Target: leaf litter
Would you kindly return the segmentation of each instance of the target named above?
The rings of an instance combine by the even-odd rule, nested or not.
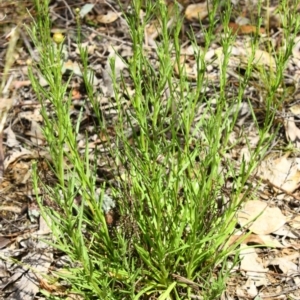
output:
[[[64,295],[65,286],[51,284],[45,277],[56,264],[52,249],[41,242],[40,235],[51,239],[51,233],[39,213],[32,188],[31,175],[32,161],[38,161],[39,170],[50,183],[55,180],[46,162],[49,157],[41,130],[42,120],[39,112],[40,106],[28,81],[26,65],[34,56],[25,34],[14,38],[16,24],[10,21],[2,33],[9,39],[20,39],[26,46],[16,50],[10,61],[10,76],[5,80],[0,106],[0,133],[4,135],[4,140],[0,147],[1,206],[0,266],[1,288],[4,296],[10,299],[35,299],[41,288],[54,295]],[[240,279],[231,278],[222,299],[278,299],[299,298],[299,283],[298,264],[300,244],[299,239],[299,159],[293,151],[286,153],[270,149],[255,172],[253,184],[258,187],[254,200],[248,202],[240,210],[237,217],[241,226],[249,230],[233,237],[229,243],[242,238],[239,268],[234,271],[241,273]],[[83,29],[85,39],[84,44],[92,57],[89,62],[94,72],[94,89],[103,92],[99,102],[101,110],[108,123],[109,136],[104,132],[95,132],[91,120],[93,116],[89,106],[85,107],[82,125],[83,130],[79,135],[77,143],[84,153],[87,142],[92,158],[95,145],[102,145],[100,151],[106,152],[106,143],[114,138],[117,129],[113,127],[117,112],[113,101],[114,93],[109,59],[113,57],[116,61],[117,78],[122,74],[130,94],[134,93],[126,75],[126,65],[120,57],[127,59],[132,56],[129,32],[117,3],[82,4],[77,0],[72,4],[81,8],[80,13],[85,22]],[[264,48],[258,49],[254,54],[249,46],[253,33],[258,32],[263,42],[269,39],[279,48],[281,20],[276,11],[277,5],[270,7],[265,6],[264,24],[259,28],[251,23],[250,10],[255,13],[255,4],[237,0],[232,2],[238,18],[228,26],[239,36],[232,49],[226,76],[232,84],[226,91],[229,98],[233,96],[239,81],[251,57],[255,69],[263,68],[276,73],[276,57]],[[300,40],[297,36],[284,80],[293,89],[285,102],[286,107],[277,114],[285,135],[278,134],[276,142],[282,145],[290,143],[297,149],[300,145],[300,136],[297,92],[300,70]],[[240,111],[237,123],[240,129],[233,132],[231,138],[233,147],[231,152],[226,154],[226,159],[234,159],[237,170],[242,160],[249,158],[259,141],[258,134],[251,125],[251,111],[245,100],[240,107],[233,108],[232,113]],[[216,32],[216,40],[205,53],[206,70],[205,75],[207,82],[203,91],[214,105],[213,95],[219,89],[220,67],[225,57],[218,38],[223,35],[223,28],[219,27]],[[87,96],[79,89],[82,76],[74,37],[71,31],[68,35],[71,42],[65,48],[64,72],[74,72],[74,77],[71,83],[74,91],[72,113],[75,119]],[[189,28],[184,28],[186,32],[182,39],[180,65],[174,64],[175,73],[179,74],[179,68],[183,69],[192,85],[198,75],[196,52],[204,51],[204,38],[201,32],[196,35],[198,49],[191,45],[188,39]],[[209,2],[182,1],[178,4],[186,22],[198,33],[197,24],[208,17]],[[254,70],[243,97],[253,100],[254,112],[258,114],[263,110],[264,84],[260,82],[260,72]],[[144,49],[155,69],[159,68],[154,50],[161,33],[160,20],[154,19],[148,22]],[[57,28],[66,28],[72,15],[69,10],[72,1],[66,1],[65,12],[57,10],[57,1],[53,1],[50,8],[52,21]],[[108,161],[99,161],[99,169],[110,178],[98,178],[105,181],[115,180],[115,172],[108,167],[112,164]],[[15,4],[1,4],[8,17],[14,15]],[[170,17],[169,28],[176,20],[172,12],[172,3],[168,2]],[[129,101],[123,98],[123,109],[131,108]],[[0,54],[5,55],[8,51],[7,43]],[[107,214],[107,221],[113,223],[113,215]],[[206,112],[204,107],[199,107],[199,114]],[[256,245],[261,247],[251,249],[246,245]],[[24,2],[29,9],[34,12],[28,3]],[[45,85],[44,79],[40,77],[41,84]],[[272,34],[266,37],[267,30]],[[141,10],[140,18],[144,16]],[[241,5],[242,11],[237,10]]]

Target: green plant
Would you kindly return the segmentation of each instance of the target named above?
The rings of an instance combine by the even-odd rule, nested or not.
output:
[[[254,71],[253,63],[258,45],[257,39],[253,39],[252,50],[244,77],[240,79],[237,95],[229,100],[226,92],[228,63],[235,37],[228,28],[230,16],[230,5],[223,13],[224,35],[220,42],[223,48],[223,58],[220,65],[220,88],[208,99],[202,91],[210,83],[205,76],[206,63],[204,56],[214,39],[215,17],[218,6],[214,5],[209,18],[211,24],[204,30],[206,46],[200,53],[195,40],[191,37],[195,50],[195,59],[197,63],[197,77],[194,85],[189,84],[186,72],[181,63],[180,33],[182,22],[178,9],[173,11],[177,21],[173,28],[169,28],[170,13],[164,3],[136,0],[132,2],[133,12],[125,17],[130,29],[134,56],[126,62],[134,90],[133,96],[128,90],[121,94],[121,85],[126,86],[125,79],[118,80],[114,74],[114,59],[111,60],[112,78],[119,115],[115,125],[118,129],[115,144],[121,147],[109,149],[117,168],[121,165],[123,169],[117,187],[112,188],[112,196],[117,202],[120,215],[120,225],[110,230],[106,224],[103,202],[110,198],[106,193],[106,186],[98,187],[96,181],[97,160],[100,154],[96,151],[94,160],[90,159],[88,145],[83,156],[78,150],[76,138],[80,131],[81,113],[75,122],[69,115],[71,99],[68,88],[71,77],[64,81],[62,74],[62,43],[53,43],[50,34],[50,25],[47,7],[50,2],[35,0],[37,16],[30,31],[31,38],[39,50],[40,60],[29,72],[32,84],[41,104],[41,111],[44,121],[44,132],[51,158],[50,164],[57,179],[55,186],[43,185],[35,168],[34,185],[43,216],[49,222],[55,238],[52,245],[69,256],[74,265],[56,273],[71,284],[72,290],[82,294],[87,299],[145,299],[151,295],[159,299],[189,299],[198,292],[205,299],[215,299],[221,295],[231,268],[237,263],[237,244],[228,245],[227,241],[234,232],[236,223],[235,214],[240,205],[251,195],[251,190],[245,187],[248,178],[259,162],[273,137],[270,133],[276,109],[280,103],[275,103],[273,92],[282,80],[282,74],[287,56],[279,56],[280,71],[273,75],[266,99],[265,122],[259,124],[252,109],[252,113],[260,138],[257,147],[253,150],[249,161],[242,160],[238,170],[235,164],[224,155],[232,146],[228,139],[234,128],[245,89]],[[144,52],[143,45],[146,22],[141,22],[139,13],[142,7],[145,11],[144,20],[150,20],[154,15],[159,16],[161,39],[154,50],[158,63],[158,69],[151,64]],[[83,77],[93,109],[99,113],[99,106],[95,100],[88,71],[87,54],[84,48],[79,47],[83,66]],[[38,192],[40,186],[48,198],[59,206],[57,210],[43,206],[43,198]],[[48,88],[41,86],[34,74],[36,68],[49,84]],[[124,95],[131,100],[131,108],[124,114],[121,108]],[[224,184],[232,179],[232,190],[228,201],[224,194]],[[97,117],[103,131],[107,129],[100,112]],[[257,72],[267,80],[266,73],[259,69]],[[176,77],[173,69],[176,65],[179,71]],[[201,114],[196,114],[201,106],[205,107]],[[82,200],[80,205],[75,203],[78,196]],[[52,114],[49,114],[48,101],[51,105]],[[233,261],[229,267],[228,260]]]

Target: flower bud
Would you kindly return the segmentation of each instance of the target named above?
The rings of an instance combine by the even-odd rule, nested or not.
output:
[[[60,44],[62,43],[64,39],[64,35],[62,33],[58,32],[56,32],[55,34],[54,32],[53,39],[56,44]]]

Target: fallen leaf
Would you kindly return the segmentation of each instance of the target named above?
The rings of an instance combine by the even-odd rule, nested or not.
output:
[[[296,147],[299,148],[300,148],[300,130],[296,125],[294,116],[288,116],[290,117],[286,118],[284,124],[286,137],[287,139],[288,140],[294,143],[295,143]],[[297,108],[293,108],[293,112],[295,112]]]
[[[71,93],[72,95],[72,100],[78,100],[82,98],[82,95],[79,90],[80,89],[74,88]]]
[[[244,235],[234,235],[230,237],[229,241],[229,245],[231,245],[239,241],[244,244],[253,244],[260,245],[268,247],[277,248],[283,248],[285,247],[281,244],[280,244],[278,240],[269,235],[258,235],[254,234],[246,235],[248,234]]]
[[[31,126],[30,131],[26,131],[25,134],[31,137],[30,138],[30,139],[34,144],[39,145],[43,145],[45,142],[45,140],[43,132],[41,127],[35,120],[31,120]]]
[[[120,79],[121,71],[126,68],[126,64],[120,56],[118,52],[116,51],[119,49],[110,46],[108,47],[109,55],[109,56],[105,66],[105,69],[102,69],[102,72],[103,80],[105,84],[105,89],[103,89],[106,96],[111,97],[115,96],[114,95],[114,90],[112,78],[114,78],[118,81]],[[112,67],[112,63],[114,64],[113,69]]]
[[[5,144],[9,147],[14,147],[19,145],[20,143],[16,138],[16,136],[11,128],[11,126],[8,126],[4,131],[4,132],[6,135],[6,140]]]
[[[4,168],[6,169],[11,163],[15,162],[21,158],[27,159],[28,158],[36,158],[36,157],[30,150],[21,147],[20,150],[21,151],[16,151],[12,153],[12,154],[6,157],[4,163]]]
[[[5,125],[8,112],[12,106],[14,101],[12,98],[0,98],[0,133],[2,133]]]
[[[20,81],[21,80],[16,80],[12,82],[12,86],[16,89],[18,89],[26,86],[30,86],[31,85],[31,81],[30,80],[26,80]]]
[[[96,44],[91,44],[90,41],[87,41],[87,42],[79,44],[74,45],[76,48],[75,53],[76,51],[76,54],[80,55],[82,49],[84,49],[88,54],[92,55],[96,52],[95,51],[97,48]]]
[[[247,202],[238,214],[238,220],[239,224],[243,227],[245,226],[249,227],[249,230],[257,234],[264,235],[269,234],[275,231],[281,227],[286,223],[286,218],[281,212],[279,208],[275,207],[268,207],[266,203],[262,201],[258,200],[253,200]]]
[[[196,80],[197,78],[198,69],[197,67],[197,63],[195,63],[193,59],[189,59],[189,57],[184,55],[180,56],[179,66],[177,62],[175,62],[174,67],[175,73],[178,75],[180,75],[182,71],[183,71],[186,77],[190,80]]]
[[[296,264],[291,261],[294,260],[298,260],[299,258],[299,253],[296,252],[296,253],[289,255],[283,256],[285,257],[280,257],[273,259],[269,260],[266,264],[267,266],[274,265],[278,265],[281,270],[283,273],[288,275],[297,274],[298,272],[298,268]]]
[[[294,234],[289,227],[290,226],[285,225],[281,227],[277,230],[272,233],[275,235],[276,235],[292,238],[296,239],[300,237],[299,236],[298,234]]]
[[[300,38],[297,36],[294,41],[294,45],[292,51],[294,57],[300,59]]]
[[[192,4],[188,5],[185,11],[185,18],[191,21],[196,19],[197,20],[202,20],[207,17],[210,9],[211,9],[211,5],[206,2],[202,2],[204,3]]]
[[[264,268],[262,264],[259,260],[258,256],[254,248],[251,248],[247,247],[243,249],[241,249],[240,254],[241,263],[240,268],[244,271],[246,271],[246,276],[252,280],[251,283],[252,285],[255,281],[255,285],[258,286],[266,285],[267,283],[266,273],[269,269]],[[250,282],[245,286],[249,285]]]
[[[268,67],[274,70],[276,69],[276,61],[273,56],[269,53],[265,51],[258,49],[254,49],[254,55],[253,64],[259,66],[264,67]],[[247,57],[251,57],[253,49],[252,48],[248,48],[247,47],[246,52]],[[248,59],[246,59],[247,64],[248,63]],[[242,58],[245,59],[245,56]]]
[[[13,100],[12,98],[0,98],[0,182],[2,181],[4,174],[5,167],[4,162],[4,158],[5,156],[3,146],[3,130],[5,125],[8,112],[12,106],[14,101]]]
[[[23,257],[21,262],[14,267],[13,274],[5,284],[1,286],[5,293],[10,287],[14,287],[10,294],[9,299],[14,300],[20,299],[25,300],[32,300],[37,293],[39,292],[40,288],[40,278],[41,274],[47,274],[49,268],[52,262],[53,258],[53,251],[47,251],[44,246],[43,248],[39,247],[40,242],[35,245],[34,251],[29,251],[27,255]],[[33,243],[32,239],[30,243]]]
[[[232,22],[228,24],[228,27],[231,29],[234,34],[243,35],[259,32],[257,33],[262,34],[266,33],[264,28],[259,28],[257,31],[257,27],[252,25],[241,25]]]
[[[290,221],[289,224],[292,228],[296,229],[300,229],[300,217],[299,215],[297,216]]]
[[[115,21],[123,14],[121,13],[117,13],[112,11],[108,11],[107,14],[97,16],[97,18],[96,18],[98,22],[105,24],[113,23]]]
[[[85,15],[86,15],[94,8],[95,4],[88,3],[84,5],[83,6],[81,9],[79,14],[82,19]]]
[[[74,62],[70,60],[69,60],[65,62],[64,63],[62,66],[62,74],[66,73],[68,71],[74,73],[76,75],[81,77],[82,75],[81,69],[78,63],[76,62]]]
[[[1,238],[0,236],[0,249],[2,249],[8,246],[13,240],[11,239],[6,238],[2,236]]]
[[[147,25],[145,29],[145,39],[146,45],[153,46],[151,47],[156,47],[156,44],[154,40],[160,35],[162,29],[161,22],[159,19],[154,19],[148,24]],[[177,14],[176,12],[180,13],[183,9],[183,6],[178,3],[177,2],[176,9],[173,3],[168,4],[168,19],[167,28],[170,28],[175,21],[176,23],[176,18],[175,18]],[[142,18],[144,18],[145,14],[141,14]]]
[[[300,116],[300,104],[296,104],[294,105],[289,108],[293,115],[296,116]]]
[[[300,169],[299,171],[300,159],[298,158],[287,158],[287,155],[281,157],[273,159],[272,158],[264,160],[257,169],[257,174],[263,179],[267,180],[276,187],[279,187],[284,190],[290,193],[294,192],[298,188],[300,184]]]

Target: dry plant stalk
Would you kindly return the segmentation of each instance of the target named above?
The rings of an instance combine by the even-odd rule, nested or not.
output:
[[[19,39],[19,25],[13,29],[7,37],[10,38],[6,54],[4,70],[2,76],[2,80],[0,86],[0,144],[0,182],[2,181],[4,173],[4,161],[3,138],[3,131],[6,121],[8,112],[13,104],[13,98],[7,98],[8,91],[13,77],[11,75],[7,81],[7,79],[10,71],[15,61],[15,51],[18,39]]]
[[[0,98],[0,182],[2,181],[4,173],[4,158],[3,139],[3,131],[6,121],[8,112],[12,106],[13,104],[13,99],[8,99]]]

